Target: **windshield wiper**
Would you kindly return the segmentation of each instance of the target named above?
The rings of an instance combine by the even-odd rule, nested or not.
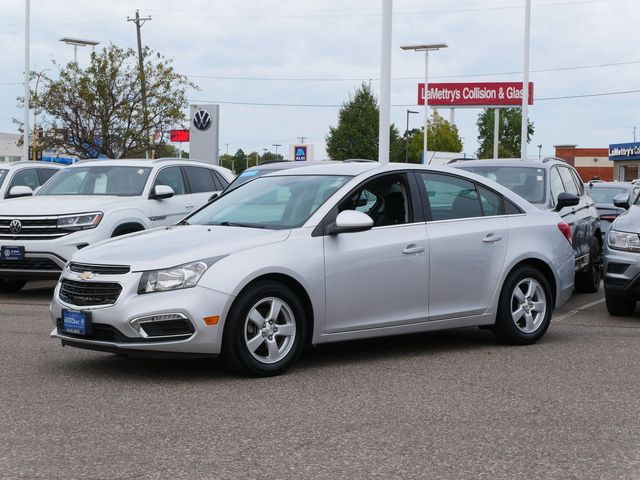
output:
[[[213,225],[227,226],[238,227],[255,228],[266,229],[267,227],[263,225],[246,223],[224,221],[215,224]]]

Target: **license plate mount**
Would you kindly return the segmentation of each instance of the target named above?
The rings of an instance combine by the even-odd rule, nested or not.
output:
[[[15,261],[19,261],[24,260],[25,256],[25,247],[21,246],[0,246],[0,259],[2,260]]]
[[[67,333],[84,336],[89,335],[92,331],[91,316],[91,312],[63,309],[61,313],[61,318],[59,322],[59,327],[63,333]]]

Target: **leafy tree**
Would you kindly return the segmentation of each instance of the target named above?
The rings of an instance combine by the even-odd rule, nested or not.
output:
[[[53,62],[57,69],[57,79],[42,74],[38,93],[31,92],[31,104],[41,118],[38,125],[44,127],[45,135],[38,141],[42,148],[55,148],[63,152],[83,158],[102,156],[117,158],[137,156],[152,148],[152,140],[147,136],[148,131],[160,138],[172,127],[186,120],[184,112],[187,103],[186,88],[198,88],[184,76],[174,72],[172,61],[146,47],[143,52],[147,97],[148,122],[145,126],[143,119],[141,84],[137,55],[134,50],[111,45],[91,54],[91,64],[83,70],[75,61],[63,66]]]
[[[456,126],[446,120],[436,112],[434,111],[431,118],[428,122],[427,148],[429,151],[446,152],[462,152],[463,144]],[[424,126],[420,129],[414,129],[409,132],[408,141],[408,161],[411,163],[420,163],[423,151],[424,133]]]
[[[519,158],[521,150],[521,110],[518,108],[508,108],[500,110],[499,127],[499,145],[498,154],[499,158]],[[491,158],[493,155],[494,119],[494,109],[484,109],[479,115],[477,120],[479,149],[476,153],[477,158]],[[528,123],[527,143],[529,143],[534,132],[534,125],[530,120]]]
[[[374,160],[378,158],[379,110],[376,97],[373,93],[370,85],[363,83],[340,109],[337,127],[330,127],[329,133],[326,137],[326,148],[329,158],[336,160],[343,160],[351,158],[357,158]],[[390,161],[403,161],[404,151],[404,144],[399,135],[397,128],[392,124],[390,131]]]

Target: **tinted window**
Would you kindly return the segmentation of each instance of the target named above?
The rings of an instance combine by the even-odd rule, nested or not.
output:
[[[0,169],[0,187],[1,187],[7,174],[8,170],[4,169]]]
[[[544,168],[533,167],[489,165],[487,166],[464,166],[459,168],[464,170],[479,174],[500,184],[534,204],[541,204],[545,202],[545,181],[546,173]]]
[[[505,213],[506,215],[510,215],[519,214],[523,213],[520,208],[507,199],[506,198],[504,199]]]
[[[550,189],[553,202],[554,206],[556,204],[559,194],[565,191],[558,169],[554,167],[550,171]]]
[[[404,175],[391,174],[368,182],[345,199],[338,207],[339,211],[348,210],[356,210],[367,214],[374,220],[374,226],[383,226],[404,224],[412,221],[412,214],[410,198]]]
[[[595,203],[600,203],[613,204],[613,198],[617,195],[628,193],[628,191],[626,188],[604,187],[601,188],[593,187],[589,191],[589,196],[593,199]],[[633,201],[633,198],[630,199]]]
[[[484,215],[487,216],[502,215],[502,203],[501,196],[498,194],[479,185],[477,186],[480,197],[481,202]]]
[[[428,197],[431,210],[431,218],[434,220],[443,220],[478,217],[482,216],[482,211],[479,197],[473,182],[456,177],[446,175],[429,173],[421,173]]]
[[[151,170],[149,167],[117,166],[97,166],[73,167],[60,170],[43,186],[37,195],[103,195],[126,196],[136,196],[141,195]]]
[[[181,195],[186,193],[186,189],[180,167],[175,166],[171,167],[164,168],[158,173],[154,186],[159,185],[165,185],[171,187],[173,190],[175,195]]]
[[[35,168],[27,168],[18,171],[15,173],[8,187],[7,193],[15,186],[27,186],[34,190],[40,186],[40,182]]]
[[[570,169],[570,171],[577,186],[578,190],[580,196],[584,195],[585,191],[584,184],[582,180],[576,171],[572,169]]]
[[[565,167],[558,167],[565,189],[566,192],[576,195],[579,195],[578,189],[574,179],[569,169]]]
[[[38,169],[38,173],[40,180],[40,184],[43,184],[53,176],[59,170],[48,168],[40,168]]]
[[[210,170],[211,174],[214,179],[215,184],[217,190],[224,190],[229,184],[229,182],[219,173],[214,170]]]
[[[186,173],[190,187],[190,192],[193,193],[212,192],[218,190],[215,185],[213,178],[210,174],[211,170],[206,168],[185,166],[187,167],[183,167]]]

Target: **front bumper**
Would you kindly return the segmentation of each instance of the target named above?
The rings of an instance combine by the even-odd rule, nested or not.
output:
[[[232,296],[200,286],[181,290],[138,295],[137,290],[141,272],[134,272],[124,275],[97,275],[85,283],[98,282],[114,282],[122,285],[122,291],[113,305],[97,306],[77,306],[63,301],[60,297],[61,282],[56,287],[50,309],[52,320],[56,328],[51,332],[51,337],[60,339],[62,344],[82,348],[145,357],[151,356],[170,357],[176,356],[189,357],[216,356],[220,353],[224,320],[233,300]],[[179,314],[190,322],[193,328],[191,334],[172,337],[145,337],[130,323],[145,316]],[[100,334],[81,336],[62,332],[57,328],[64,309],[90,312],[92,324]],[[61,278],[79,282],[79,276],[65,269]],[[219,322],[213,326],[205,324],[204,318],[219,315]],[[108,336],[103,332],[111,332]]]
[[[620,251],[612,249],[605,243],[604,252],[604,283],[605,293],[608,297],[625,298],[640,300],[640,253]]]

